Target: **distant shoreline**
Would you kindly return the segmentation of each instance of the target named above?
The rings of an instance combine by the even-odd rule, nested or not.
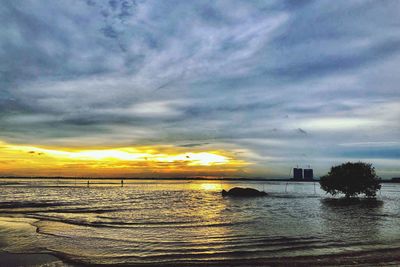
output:
[[[288,178],[282,178],[284,179],[276,178],[242,178],[244,177],[239,178],[227,177],[229,178],[205,177],[167,177],[169,178],[149,177],[140,178],[132,177],[43,177],[37,176],[33,177],[21,176],[4,176],[0,178],[1,179],[46,179],[50,180],[54,179],[73,180],[79,179],[80,180],[155,180],[155,181],[159,180],[163,180],[192,181],[197,181],[201,180],[208,181],[258,181],[265,182],[269,181],[274,182],[319,182],[319,178],[312,180],[295,180]],[[390,179],[381,180],[381,183],[399,183],[398,180],[394,181]]]
[[[24,176],[4,176],[0,178],[1,179],[56,179],[75,180],[73,179],[90,180],[215,180],[219,181],[223,180],[234,181],[270,181],[305,182],[314,182],[319,181],[319,179],[311,180],[293,180],[289,178],[282,178],[284,179],[274,178],[270,179],[266,178],[236,178],[230,177],[226,178],[210,177],[166,177],[168,178],[150,177],[139,178],[133,177],[44,177],[36,176],[32,177]]]
[[[253,178],[237,177],[239,178],[231,177],[220,177],[222,178],[216,177],[164,177],[166,178],[160,177],[81,177],[59,176],[50,176],[52,177],[44,176],[1,176],[0,179],[80,179],[101,180],[105,179],[110,180],[119,180],[123,179],[124,180],[238,180],[243,181],[241,180],[248,181],[294,181],[293,179],[287,178]],[[311,182],[303,180],[299,182]],[[318,180],[312,180],[315,181],[320,181]]]

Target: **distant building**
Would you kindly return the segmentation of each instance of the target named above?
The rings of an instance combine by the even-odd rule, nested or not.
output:
[[[293,180],[295,180],[299,181],[303,180],[303,169],[301,168],[293,168]]]
[[[314,179],[313,174],[313,169],[309,168],[308,169],[304,169],[304,180],[308,180],[309,181]]]

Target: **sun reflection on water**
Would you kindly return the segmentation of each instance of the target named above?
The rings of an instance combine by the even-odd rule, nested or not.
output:
[[[222,186],[221,184],[213,183],[203,183],[199,185],[200,189],[208,191],[213,191],[222,190]]]

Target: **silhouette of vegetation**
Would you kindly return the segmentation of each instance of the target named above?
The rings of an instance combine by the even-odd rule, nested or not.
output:
[[[360,194],[364,194],[368,197],[376,197],[376,191],[381,188],[380,182],[380,178],[376,175],[374,167],[372,167],[372,164],[360,162],[354,163],[348,162],[337,166],[333,166],[328,174],[320,178],[320,182],[321,188],[328,193],[334,196],[340,193],[344,194],[346,198],[354,197]]]

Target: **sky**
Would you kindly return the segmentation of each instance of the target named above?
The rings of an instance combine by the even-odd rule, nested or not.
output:
[[[74,0],[64,1],[42,0],[2,0],[0,11],[0,175],[34,176],[159,177],[198,177],[202,176],[288,178],[294,166],[314,168],[317,176],[325,174],[331,166],[350,161],[371,162],[383,179],[400,175],[400,1],[332,1],[328,0],[314,1],[301,0],[285,1],[216,1]]]

